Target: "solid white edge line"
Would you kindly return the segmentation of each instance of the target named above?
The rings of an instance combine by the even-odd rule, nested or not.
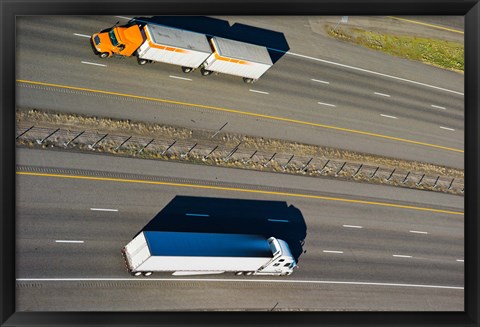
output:
[[[132,281],[136,282],[159,281],[170,281],[174,282],[183,281],[214,282],[245,282],[260,283],[264,282],[279,283],[302,283],[325,284],[334,284],[357,285],[382,286],[410,287],[425,288],[430,288],[453,289],[464,290],[464,287],[452,286],[432,285],[410,284],[381,283],[373,282],[358,282],[336,281],[294,280],[276,280],[254,279],[212,279],[208,278],[202,279],[180,278],[18,278],[15,280],[19,282],[24,281]]]
[[[111,209],[95,208],[90,208],[91,211],[103,211],[114,212],[118,212],[118,209]]]
[[[169,77],[177,79],[192,81],[192,79],[188,78],[180,77],[172,75],[169,75]]]
[[[390,95],[376,92],[373,93],[380,96],[388,97],[392,97]]]
[[[450,128],[442,126],[439,127],[442,129],[443,129],[451,131],[455,131],[455,129]]]
[[[448,92],[464,96],[464,93],[459,92],[439,87],[423,83],[394,76],[373,71],[356,67],[338,63],[321,59],[303,55],[290,52],[285,52],[287,54],[313,60],[346,68],[348,68],[360,71],[377,75],[407,82],[428,87]]]
[[[250,89],[249,91],[263,94],[270,94],[267,92],[261,91]]]
[[[411,230],[412,231],[408,231],[412,233],[424,234],[428,234],[428,232],[419,231],[415,231]]]
[[[332,107],[336,107],[336,105],[325,103],[321,102],[317,102],[318,104]]]
[[[397,119],[399,119],[397,117],[388,115],[380,114],[380,116],[388,118]]]
[[[352,225],[342,225],[343,227],[350,228],[356,228],[360,229],[364,227],[360,226]]]
[[[462,259],[458,259],[455,261],[460,262],[464,262],[464,260]]]
[[[84,241],[68,240],[55,240],[56,243],[84,243]]]
[[[341,253],[339,254],[345,253],[343,251],[339,251],[329,250],[323,250],[324,253]]]
[[[330,82],[326,81],[319,80],[315,79],[311,79],[312,81],[325,84],[330,84]]]
[[[444,107],[439,106],[435,105],[431,105],[432,107],[444,110],[446,110],[446,108]]]
[[[132,18],[121,16],[115,16],[116,18],[120,18],[124,19],[131,20]]]
[[[92,37],[89,35],[75,33],[73,33],[74,35],[82,37],[88,38]]]
[[[404,255],[393,255],[393,257],[397,257],[408,258],[412,258],[412,256]]]
[[[94,65],[98,66],[107,67],[107,65],[95,63],[83,61],[80,62],[84,64]]]

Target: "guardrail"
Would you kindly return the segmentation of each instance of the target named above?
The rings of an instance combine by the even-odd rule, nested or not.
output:
[[[351,162],[332,158],[303,156],[292,153],[267,152],[252,148],[242,148],[243,141],[234,146],[228,146],[217,141],[204,141],[149,138],[130,135],[122,135],[83,130],[76,130],[21,125],[17,127],[20,133],[16,137],[16,144],[34,147],[69,149],[103,152],[136,157],[144,157],[175,160],[187,160],[223,166],[232,166],[258,170],[291,173],[295,173],[312,176],[325,176],[413,188],[440,191],[460,195],[464,193],[464,179],[449,176],[431,175],[421,172],[401,170],[394,167],[387,167],[358,162]]]

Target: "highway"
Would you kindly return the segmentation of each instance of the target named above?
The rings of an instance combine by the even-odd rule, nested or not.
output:
[[[34,307],[38,310],[102,310],[107,304],[98,304],[99,293],[113,300],[107,308],[138,310],[152,308],[160,310],[179,309],[238,309],[261,310],[280,301],[280,309],[413,310],[463,310],[463,197],[382,186],[362,185],[361,189],[355,183],[201,166],[125,158],[112,158],[100,155],[37,150],[17,149],[17,156],[17,199],[17,254],[18,310],[25,310]],[[193,276],[185,280],[165,273],[155,274],[141,283],[125,271],[120,249],[151,219],[178,195],[204,197],[284,201],[300,210],[306,225],[305,252],[299,256],[299,267],[292,276],[283,278],[237,277],[228,274],[202,277]],[[152,307],[151,298],[157,292],[166,292],[170,298],[161,300]],[[118,287],[132,295],[120,297]],[[272,285],[279,281],[289,284],[278,288]],[[375,302],[364,301],[367,295],[375,296]],[[65,297],[74,290],[82,296]],[[282,297],[285,286],[290,296]],[[249,299],[255,290],[255,300]]]
[[[392,62],[396,68],[389,71],[372,71],[357,61],[347,65],[321,59],[299,49],[292,48],[255,85],[244,84],[240,78],[224,75],[204,77],[197,73],[183,74],[179,68],[171,65],[157,64],[139,67],[134,58],[111,58],[104,61],[93,55],[87,36],[114,23],[121,18],[109,17],[50,18],[30,17],[18,21],[17,56],[20,63],[17,67],[17,106],[61,111],[116,118],[157,122],[188,127],[214,130],[229,122],[224,131],[276,138],[335,147],[405,159],[429,162],[463,169],[463,80],[459,74],[400,59],[395,60],[378,53],[371,53],[370,57],[381,62]],[[397,68],[406,66],[413,76],[398,74]],[[293,38],[291,44],[298,44],[298,39]],[[424,76],[434,76],[430,81]]]
[[[441,193],[307,177],[85,153],[17,148],[16,239],[17,311],[126,310],[325,310],[462,311],[464,307],[464,197]],[[262,137],[283,139],[459,168],[464,166],[464,118],[463,75],[372,51],[327,38],[321,32],[323,21],[310,17],[283,18],[229,17],[230,23],[237,21],[285,33],[290,49],[271,69],[254,84],[244,84],[241,78],[223,75],[204,77],[197,71],[184,75],[178,67],[161,64],[139,66],[134,58],[101,59],[94,55],[89,43],[89,35],[128,18],[109,16],[34,16],[17,18],[16,101],[18,108],[33,108],[112,118],[152,122],[214,131],[228,123],[222,131]],[[148,278],[134,278],[126,272],[120,250],[154,217],[180,196],[282,202],[292,206],[302,214],[274,228],[296,230],[306,234],[298,261],[300,267],[291,276],[279,278],[225,275],[178,277],[159,272]],[[255,228],[254,221],[245,216],[245,226]]]

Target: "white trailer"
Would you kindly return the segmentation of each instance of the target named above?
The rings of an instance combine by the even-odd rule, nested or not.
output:
[[[211,55],[212,51],[206,36],[198,33],[168,27],[159,25],[147,24],[142,28],[145,35],[145,41],[140,46],[136,52],[139,64],[144,64],[148,62],[162,62],[182,66],[183,72],[189,72],[197,68]]]
[[[130,242],[122,250],[127,269],[133,276],[149,276],[154,272],[173,272],[173,275],[186,275],[217,274],[231,271],[237,275],[290,275],[297,265],[286,242],[273,237],[267,238],[258,235],[236,234],[202,233],[162,231],[142,231]]]
[[[243,77],[244,81],[248,83],[252,83],[263,75],[273,64],[266,47],[246,43],[217,37],[212,37],[210,41],[213,51],[212,55],[207,58],[201,70],[202,75],[208,75],[214,72],[223,73]]]

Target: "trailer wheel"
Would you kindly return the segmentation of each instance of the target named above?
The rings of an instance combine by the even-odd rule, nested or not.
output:
[[[98,54],[100,58],[103,58],[101,59],[109,57],[109,53],[107,52],[102,52]]]
[[[211,74],[213,72],[209,70],[208,70],[203,67],[201,69],[201,73],[203,76],[207,76]]]
[[[235,273],[236,276],[240,276],[243,275],[243,272],[241,271]]]
[[[146,277],[147,277],[151,275],[152,275],[153,272],[146,272],[142,274]]]
[[[193,69],[190,67],[188,67],[182,66],[182,70],[184,73],[188,73],[192,72]]]
[[[253,274],[253,272],[249,271],[250,272],[246,272],[245,275],[249,276]]]
[[[254,83],[254,79],[250,78],[248,78],[244,77],[243,80],[245,83],[250,84]]]
[[[138,58],[137,61],[139,65],[145,65],[148,61],[148,60],[140,58]]]
[[[142,273],[138,271],[138,272],[133,273],[133,276],[137,277],[141,275]]]

